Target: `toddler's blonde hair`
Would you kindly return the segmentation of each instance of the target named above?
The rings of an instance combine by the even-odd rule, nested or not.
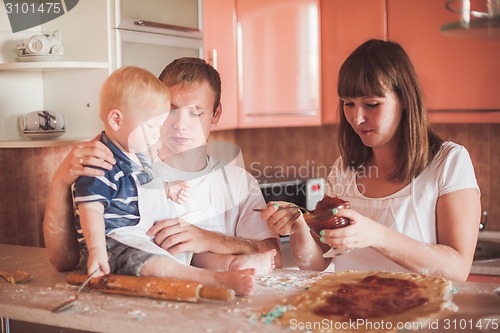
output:
[[[165,103],[170,104],[170,93],[167,87],[155,76],[150,72],[142,68],[133,66],[127,66],[118,69],[111,74],[105,81],[100,92],[100,118],[104,121],[110,111],[117,109],[126,114],[133,112],[140,112],[143,108],[161,103]]]

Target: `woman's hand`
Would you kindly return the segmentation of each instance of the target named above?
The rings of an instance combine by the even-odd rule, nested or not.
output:
[[[319,243],[319,240],[311,232],[310,228],[305,221],[304,217],[298,208],[294,208],[278,209],[281,207],[290,207],[296,205],[286,202],[269,202],[266,208],[261,213],[261,218],[265,220],[270,229],[280,235],[290,235],[290,244],[294,260],[300,269],[314,270],[323,271],[329,264],[332,259],[323,258],[322,255],[328,246]]]
[[[116,162],[111,151],[100,140],[100,134],[90,141],[76,144],[60,164],[54,175],[54,181],[57,181],[60,185],[68,187],[75,182],[78,176],[100,176],[105,175],[103,171],[94,167],[97,167],[110,170]]]
[[[281,201],[279,202],[269,202],[266,207],[261,213],[261,217],[268,225],[271,230],[282,236],[289,235],[306,230],[310,231],[299,209],[295,208],[279,209],[281,207],[285,207],[296,206],[293,204]]]
[[[388,228],[360,214],[354,210],[345,208],[340,210],[336,215],[340,217],[350,218],[350,225],[342,228],[334,229],[325,229],[320,232],[320,241],[336,249],[346,249],[370,247],[379,244],[380,240],[384,233],[384,228]]]

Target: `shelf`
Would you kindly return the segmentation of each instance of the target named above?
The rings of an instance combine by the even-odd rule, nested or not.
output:
[[[24,62],[2,63],[0,65],[0,70],[7,71],[40,70],[48,70],[71,69],[108,69],[108,62],[78,62],[62,61],[60,62]]]
[[[0,149],[5,148],[32,148],[55,147],[59,147],[64,146],[73,145],[79,142],[89,141],[93,138],[60,138],[58,139],[36,140],[28,139],[6,140],[0,140]]]

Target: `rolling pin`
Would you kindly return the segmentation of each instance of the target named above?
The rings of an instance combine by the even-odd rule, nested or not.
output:
[[[234,290],[227,288],[209,287],[195,281],[177,279],[160,277],[134,276],[114,274],[110,274],[99,277],[92,278],[88,285],[92,289],[98,290],[105,293],[144,297],[167,300],[193,302],[197,302],[203,299],[229,301],[233,299],[235,295]],[[74,285],[81,285],[86,279],[88,275],[73,273],[69,273],[67,277],[67,283]]]

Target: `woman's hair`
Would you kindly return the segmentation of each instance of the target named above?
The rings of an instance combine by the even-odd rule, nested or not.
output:
[[[213,110],[214,113],[220,103],[221,93],[221,80],[218,71],[204,60],[199,58],[191,57],[183,57],[175,60],[165,67],[165,68],[160,75],[159,78],[166,86],[171,87],[179,84],[186,87],[195,87],[206,80],[214,94],[215,99]]]
[[[347,121],[344,112],[344,104],[341,98],[372,97],[384,97],[388,90],[394,92],[398,97],[403,110],[398,131],[396,135],[400,144],[397,164],[394,172],[390,179],[396,181],[409,181],[420,174],[433,158],[440,148],[442,141],[431,128],[424,99],[415,70],[408,56],[402,47],[397,42],[372,39],[366,41],[350,54],[341,67],[338,79],[338,93],[340,100],[339,148],[345,166],[357,169],[369,160],[373,153],[371,148],[364,145],[360,138]]]
[[[117,109],[124,113],[137,112],[141,112],[144,107],[156,105],[160,103],[170,104],[170,92],[166,86],[153,74],[145,69],[133,66],[127,66],[115,70],[105,81],[100,91],[100,113],[101,119],[105,119],[108,113],[114,109]]]

